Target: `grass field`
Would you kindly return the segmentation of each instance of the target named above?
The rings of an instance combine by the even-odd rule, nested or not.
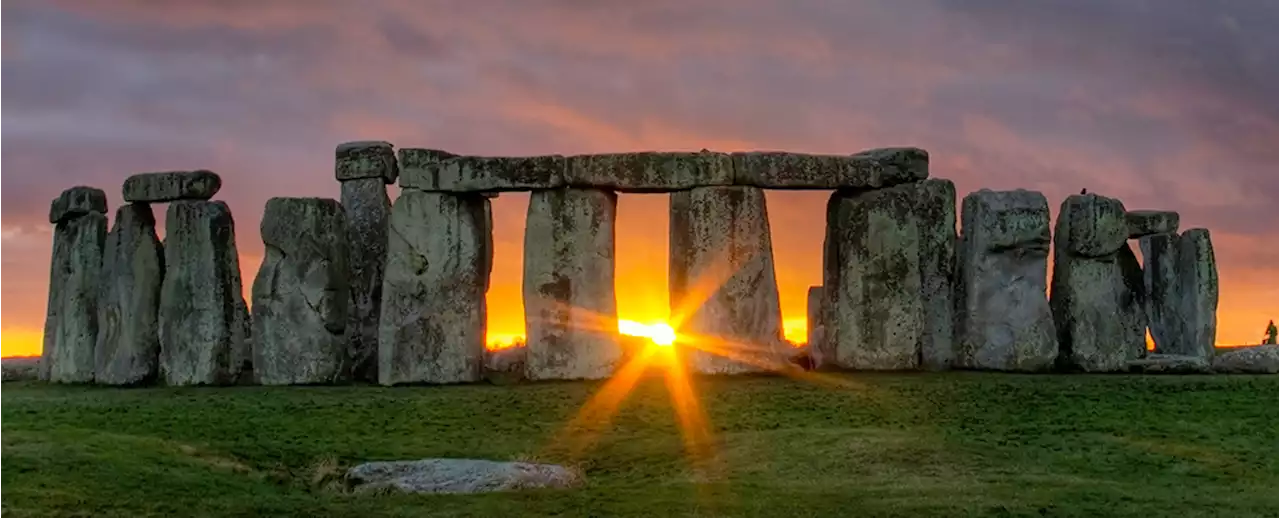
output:
[[[782,378],[694,379],[711,433],[710,458],[693,468],[662,378],[643,378],[611,423],[581,455],[583,434],[565,433],[565,426],[601,384],[552,383],[511,386],[114,389],[11,383],[3,385],[3,505],[6,516],[543,516],[920,516],[1275,516],[1277,512],[1277,379],[1273,376],[1039,376],[968,373],[840,376],[843,386],[818,385]],[[462,496],[357,496],[336,490],[341,468],[361,461],[428,457],[527,459],[575,464],[586,473],[585,489]]]

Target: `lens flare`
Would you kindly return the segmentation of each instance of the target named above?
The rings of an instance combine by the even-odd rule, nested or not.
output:
[[[627,320],[619,320],[618,325],[619,333],[624,335],[648,338],[654,344],[665,347],[670,346],[677,340],[677,336],[673,328],[669,325],[665,323],[661,323],[643,324],[638,322]]]

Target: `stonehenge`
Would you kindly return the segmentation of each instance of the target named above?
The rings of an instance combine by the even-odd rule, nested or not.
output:
[[[197,385],[374,383],[382,385],[472,383],[501,376],[529,381],[608,378],[645,342],[620,335],[615,282],[617,193],[665,193],[669,203],[668,309],[678,337],[672,351],[697,374],[715,375],[769,372],[793,368],[783,326],[765,189],[828,191],[820,283],[806,292],[809,367],[842,370],[947,370],[1131,372],[1205,372],[1213,357],[1219,282],[1210,234],[1199,228],[1179,232],[1179,214],[1170,211],[1127,210],[1120,200],[1094,194],[1069,196],[1053,221],[1045,195],[1027,190],[969,192],[959,204],[953,182],[930,177],[928,152],[914,147],[881,148],[851,154],[685,151],[510,157],[461,155],[437,149],[399,148],[383,141],[358,141],[335,147],[336,198],[272,198],[266,203],[260,229],[266,253],[245,301],[231,209],[213,198],[223,185],[219,175],[203,169],[130,175],[108,234],[106,193],[86,186],[68,189],[51,202],[49,221],[55,225],[40,380],[68,383]],[[487,292],[494,259],[492,198],[506,192],[530,192],[523,246],[525,346],[501,351],[486,350]],[[166,203],[166,240],[157,239],[154,203]],[[1155,343],[1155,355],[1144,348],[1148,328]],[[393,203],[387,192],[390,183],[401,189]],[[1142,261],[1127,241],[1138,240]],[[1051,284],[1047,256],[1054,253]]]

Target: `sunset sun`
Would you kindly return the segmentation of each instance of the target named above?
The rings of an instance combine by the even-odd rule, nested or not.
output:
[[[677,340],[677,336],[672,326],[664,322],[645,324],[628,320],[618,320],[619,333],[624,335],[642,337],[647,338],[656,345],[666,347],[670,346]]]

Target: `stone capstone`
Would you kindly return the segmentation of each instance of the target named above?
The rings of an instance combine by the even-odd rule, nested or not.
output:
[[[762,190],[754,187],[729,186],[725,187],[702,187],[671,193],[670,198],[669,290],[671,317],[680,324],[676,333],[693,335],[695,340],[711,344],[711,350],[689,348],[689,365],[694,371],[711,374],[731,374],[774,370],[784,367],[790,352],[783,339],[780,308],[765,197]],[[696,337],[712,337],[712,341]]]
[[[524,251],[523,295],[527,337],[526,378],[533,380],[556,379],[602,379],[610,376],[621,361],[622,351],[618,341],[614,280],[616,195],[608,190],[564,188],[552,190],[539,190],[532,193],[527,212]]]
[[[377,345],[383,281],[391,206],[384,183],[378,177],[341,181],[341,203],[346,213],[346,236],[349,253],[349,273],[350,302],[346,327],[347,343],[346,348],[350,370],[349,377],[356,381],[377,382]]]
[[[486,322],[485,279],[490,256],[487,217],[489,201],[481,196],[426,192],[408,189],[403,191],[393,206],[389,223],[387,254],[383,285],[378,348],[378,379],[380,384],[431,383],[436,384],[474,382],[482,378]]]
[[[1229,374],[1266,374],[1275,375],[1280,369],[1280,356],[1278,356],[1276,343],[1251,347],[1234,348],[1213,357],[1212,364],[1214,372]]]
[[[955,365],[961,368],[1012,371],[1043,371],[1053,366],[1058,350],[1052,313],[1046,295],[1046,273],[1050,236],[1049,209],[1047,201],[1041,193],[1027,190],[993,191],[984,189],[965,195],[962,204],[962,233],[957,251],[956,326],[955,330],[957,346]]]
[[[51,202],[49,222],[54,224],[80,216],[95,213],[105,215],[107,208],[106,193],[100,189],[90,187],[78,186],[64,191]]]
[[[238,380],[242,366],[237,360],[244,350],[246,316],[235,237],[234,222],[230,209],[222,201],[178,201],[169,205],[166,216],[165,269],[159,305],[160,377],[169,385],[229,384]]]
[[[815,155],[772,151],[732,153],[734,184],[774,189],[811,189],[878,188],[922,180],[928,176],[928,153],[924,149],[905,147],[874,149],[851,155]]]
[[[569,186],[601,189],[625,192],[667,192],[698,187],[731,185],[734,179],[733,164],[728,154],[703,151],[699,152],[649,152],[602,154],[573,156],[567,159],[566,182]]]
[[[339,144],[336,149],[335,178],[340,181],[374,178],[380,179],[386,184],[396,183],[399,173],[396,154],[391,143],[380,141],[355,141]]]
[[[101,289],[98,302],[98,332],[95,350],[95,381],[100,384],[131,385],[152,382],[157,376],[160,350],[158,314],[164,269],[164,250],[156,233],[154,213],[148,204],[132,203],[118,208],[111,232],[107,235],[102,262]]]
[[[40,379],[48,381],[66,383],[88,383],[94,380],[95,352],[98,329],[98,304],[101,279],[101,267],[107,231],[107,217],[99,212],[88,212],[61,219],[54,231],[54,243],[51,263],[50,286],[44,333]]]
[[[1054,267],[1050,302],[1059,343],[1059,363],[1062,368],[1092,372],[1116,372],[1126,370],[1129,362],[1144,356],[1146,322],[1141,285],[1134,278],[1133,270],[1138,268],[1126,241],[1129,235],[1124,206],[1119,200],[1093,194],[1068,196],[1061,206],[1054,232]]]
[[[1177,355],[1149,354],[1142,358],[1130,360],[1127,365],[1127,371],[1132,372],[1150,374],[1195,374],[1208,373],[1212,371],[1209,361],[1205,358],[1200,357]]]
[[[344,481],[355,494],[391,492],[439,494],[464,494],[514,491],[532,489],[557,489],[577,487],[583,484],[584,479],[578,471],[557,465],[465,459],[425,459],[413,461],[372,462],[358,465],[347,471]]]
[[[1131,210],[1126,213],[1125,217],[1130,240],[1155,234],[1170,233],[1177,233],[1179,225],[1179,213],[1170,211],[1138,210]]]
[[[436,192],[469,193],[521,191],[556,188],[564,185],[565,158],[558,155],[522,157],[498,157],[456,156],[439,150],[406,148],[399,151],[401,171],[400,187]]]
[[[125,180],[122,188],[124,200],[128,202],[168,202],[180,200],[209,200],[220,190],[221,182],[219,175],[207,170],[181,171],[147,173],[132,175]]]
[[[318,384],[342,380],[348,372],[345,331],[349,301],[348,256],[345,215],[342,207],[336,200],[316,198],[273,198],[267,201],[261,225],[261,234],[265,247],[265,256],[253,285],[253,364],[255,377],[263,385]]]

